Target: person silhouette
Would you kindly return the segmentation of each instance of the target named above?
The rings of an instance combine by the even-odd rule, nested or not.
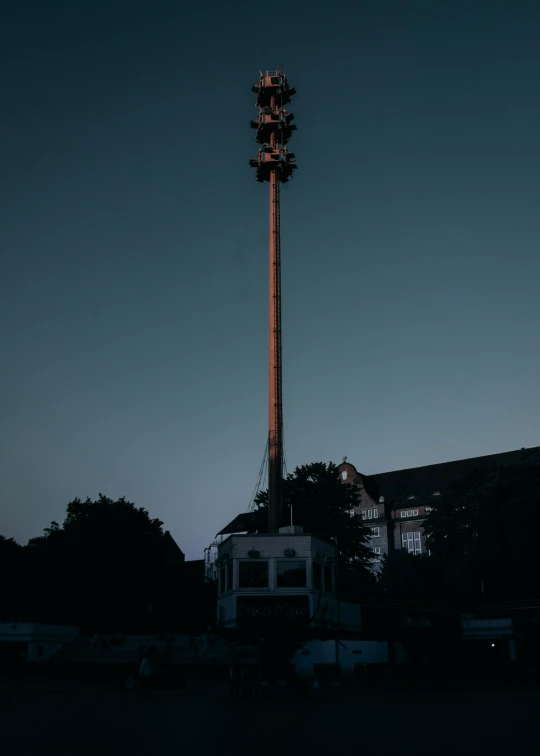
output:
[[[141,661],[139,672],[139,684],[144,697],[148,697],[152,689],[153,677],[153,664],[149,657],[149,653],[145,652]]]

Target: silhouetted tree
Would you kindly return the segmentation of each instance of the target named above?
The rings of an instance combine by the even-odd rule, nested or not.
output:
[[[443,580],[437,559],[426,554],[422,555],[413,555],[403,548],[392,552],[382,558],[381,570],[379,574],[379,585],[385,595],[393,599],[399,599],[439,603],[445,602],[456,599]]]
[[[2,575],[2,597],[0,603],[0,620],[9,621],[17,621],[21,616],[24,604],[25,577],[24,548],[13,539],[0,535],[0,575]]]
[[[12,538],[7,538],[0,534],[0,559],[5,558],[3,557],[9,555],[13,555],[21,551],[22,547]]]
[[[170,602],[179,599],[181,564],[171,556],[171,544],[158,519],[151,519],[147,511],[123,499],[113,500],[100,494],[96,501],[75,499],[67,505],[67,515],[62,527],[53,521],[42,537],[32,539],[28,545],[28,558],[31,570],[35,577],[31,597],[33,612],[45,621],[71,622],[94,630],[121,631],[128,627],[143,631],[170,622]]]
[[[537,596],[536,520],[540,505],[540,455],[536,452],[525,452],[512,464],[495,467],[488,471],[475,470],[465,479],[452,487],[448,494],[439,498],[425,523],[428,547],[439,564],[446,582],[462,595],[481,597],[484,589],[486,601]]]
[[[365,570],[373,561],[373,553],[368,546],[369,530],[354,510],[359,504],[357,487],[340,481],[338,467],[332,463],[318,462],[298,467],[283,480],[282,498],[286,524],[290,522],[292,508],[294,524],[303,526],[305,532],[315,534],[336,536],[341,570]],[[255,504],[258,510],[268,508],[268,491],[262,491],[255,497]]]

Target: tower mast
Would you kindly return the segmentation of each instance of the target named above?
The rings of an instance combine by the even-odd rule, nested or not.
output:
[[[289,85],[286,75],[280,70],[260,72],[259,83],[251,88],[257,95],[258,120],[251,120],[250,126],[257,130],[256,139],[260,146],[256,159],[250,160],[250,166],[256,168],[256,180],[261,183],[268,180],[270,186],[269,229],[269,335],[268,460],[269,480],[268,533],[277,533],[282,522],[283,435],[282,378],[281,274],[280,221],[280,184],[288,181],[296,167],[294,154],[289,153],[286,146],[296,126],[292,124],[294,116],[285,109],[295,92]]]

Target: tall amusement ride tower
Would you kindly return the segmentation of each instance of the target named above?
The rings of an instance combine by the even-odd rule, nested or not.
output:
[[[296,126],[292,124],[294,117],[286,108],[295,92],[290,86],[286,76],[281,70],[260,72],[259,83],[251,88],[257,96],[258,119],[251,121],[251,127],[256,129],[256,140],[260,146],[257,158],[250,160],[250,166],[256,169],[256,181],[269,183],[269,280],[269,384],[268,477],[269,502],[268,511],[268,533],[277,533],[282,523],[283,431],[282,382],[281,267],[280,224],[280,184],[288,182],[296,168],[294,153],[288,152],[287,145]]]
[[[310,637],[327,639],[339,629],[358,633],[360,626],[360,610],[339,600],[335,590],[336,543],[326,536],[304,533],[302,526],[284,523],[282,500],[283,452],[281,305],[280,192],[280,184],[288,182],[296,168],[294,155],[286,148],[294,131],[293,116],[286,109],[296,91],[291,88],[283,70],[260,72],[259,82],[252,89],[257,95],[258,118],[251,121],[259,147],[257,157],[249,162],[256,171],[257,182],[269,182],[269,333],[268,522],[268,533],[233,533],[218,545],[218,589],[217,616],[222,629],[242,639],[263,639],[263,665],[268,680],[278,674],[286,678],[296,643]]]

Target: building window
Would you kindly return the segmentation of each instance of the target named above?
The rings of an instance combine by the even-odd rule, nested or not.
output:
[[[379,516],[378,513],[378,509],[376,508],[374,509],[367,509],[361,510],[361,516],[363,520],[370,519],[375,519]]]
[[[233,589],[233,566],[232,562],[229,562],[226,566],[227,587],[227,591],[232,591]]]
[[[418,530],[417,532],[402,533],[402,548],[413,554],[421,554],[421,534]]]
[[[378,527],[373,527],[372,529],[371,527],[372,537],[375,538],[380,536],[380,528]]]
[[[402,510],[399,515],[403,518],[408,517],[418,516],[419,509],[414,509],[416,510]]]
[[[239,588],[268,588],[268,577],[269,579],[268,561],[263,561],[249,560],[249,561],[239,561]]]
[[[276,564],[276,585],[278,588],[293,587],[306,587],[306,560],[278,560]]]
[[[324,565],[324,591],[327,593],[334,593],[333,582],[333,568],[329,565]]]
[[[425,507],[425,513],[428,513],[432,511],[432,507]]]
[[[384,503],[385,499],[384,500],[384,496],[380,496],[379,499],[379,503]]]
[[[343,471],[342,472],[342,480],[346,480],[347,478],[347,471],[345,470]]]
[[[376,556],[375,561],[380,561],[381,548],[379,547],[374,547],[373,550],[373,554]]]
[[[220,571],[220,593],[223,594],[226,592],[226,572],[224,566]]]

